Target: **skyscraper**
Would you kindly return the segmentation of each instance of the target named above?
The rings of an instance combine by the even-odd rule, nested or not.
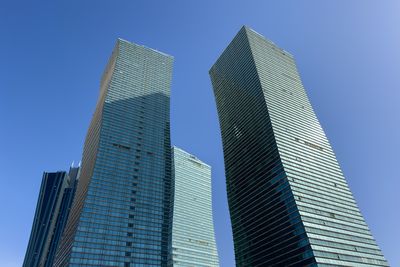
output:
[[[52,172],[44,172],[41,185],[35,213],[30,237],[23,265],[24,267],[51,266],[53,265],[54,256],[69,213],[69,209],[76,186],[76,181],[79,174],[79,167],[71,167],[69,173],[64,171]]]
[[[81,175],[71,212],[62,241],[56,256],[56,266],[166,266],[169,246],[169,234],[171,230],[171,162],[169,113],[170,107],[170,89],[173,58],[158,51],[118,39],[101,81],[100,94],[84,145]]]
[[[59,214],[57,219],[52,241],[49,250],[47,260],[49,266],[53,266],[56,253],[57,249],[60,244],[61,238],[67,222],[72,205],[78,182],[80,171],[80,167],[74,167],[72,165],[68,173],[68,187],[65,188],[64,193],[62,197],[62,201],[59,210]]]
[[[233,232],[236,261],[236,266],[388,266],[386,261],[371,234],[350,191],[327,138],[312,108],[302,84],[292,55],[278,47],[248,27],[243,27],[212,67],[210,71],[219,116],[224,154],[227,190]]]
[[[173,147],[172,152],[174,187],[174,201],[173,216],[172,239],[172,256],[170,266],[177,267],[183,266],[210,267],[215,267],[219,266],[218,256],[215,241],[212,211],[211,184],[211,167],[190,154],[177,147]]]

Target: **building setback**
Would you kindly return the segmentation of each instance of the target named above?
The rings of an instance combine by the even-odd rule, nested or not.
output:
[[[276,46],[248,27],[243,27],[211,68],[210,73],[218,110],[223,146],[228,197],[234,240],[236,266],[389,266],[370,232],[351,193],[326,136],[313,110],[300,78],[292,55]]]
[[[44,172],[40,189],[30,237],[23,265],[25,267],[48,266],[53,266],[54,255],[58,245],[67,219],[69,214],[69,210],[76,187],[76,183],[79,173],[79,167],[71,167],[69,173],[64,171],[52,172]]]
[[[101,81],[99,98],[86,138],[83,151],[81,175],[70,217],[56,256],[55,266],[167,266],[169,243],[169,234],[171,230],[171,171],[170,128],[169,118],[170,114],[170,89],[173,58],[155,50],[118,39]]]
[[[174,185],[174,201],[173,216],[172,239],[172,261],[169,265],[175,267],[194,266],[215,267],[219,266],[218,256],[216,247],[213,222],[212,209],[211,180],[211,167],[190,154],[177,147],[172,147],[172,154]]]

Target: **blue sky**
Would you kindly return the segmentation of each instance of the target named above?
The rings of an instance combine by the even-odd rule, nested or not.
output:
[[[375,238],[392,266],[400,266],[399,244],[400,232],[399,198],[400,103],[400,1],[343,0],[333,1],[264,1],[260,0],[246,1],[225,0],[181,1],[9,1],[5,0],[0,2],[0,167],[1,171],[0,204],[0,266],[21,266],[30,233],[42,172],[67,169],[73,160],[80,161],[84,138],[96,103],[101,75],[116,40],[119,37],[163,51],[175,57],[171,101],[172,143],[199,157],[213,167],[213,181],[214,213],[217,243],[222,267],[234,265],[233,246],[226,198],[222,148],[216,111],[208,70],[242,25],[248,25],[294,55],[304,84],[316,113],[330,141],[358,204]]]

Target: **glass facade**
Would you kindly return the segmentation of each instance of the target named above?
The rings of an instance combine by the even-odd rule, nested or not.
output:
[[[194,156],[177,147],[173,147],[172,152],[174,184],[174,201],[173,216],[172,239],[172,259],[169,266],[180,267],[198,266],[211,267],[215,267],[219,266],[218,256],[215,241],[212,211],[211,178],[211,167],[204,163]]]
[[[327,138],[313,110],[298,73],[293,56],[278,47],[250,28],[243,27],[210,70],[219,117],[223,144],[228,199],[233,230],[236,262],[237,266],[389,266],[372,236],[360,212],[343,175]]]
[[[64,171],[52,172],[45,172],[43,176],[37,204],[31,234],[23,265],[24,267],[49,266],[53,266],[54,256],[67,220],[69,214],[69,210],[76,187],[76,180],[79,174],[79,167],[75,168],[71,167],[69,173]]]
[[[48,266],[53,266],[54,261],[57,249],[60,243],[61,238],[67,222],[75,193],[78,182],[80,171],[80,167],[71,167],[68,174],[68,187],[64,189],[64,193],[62,197],[62,201],[59,210],[59,215],[57,219],[55,228],[52,240],[50,246],[47,259]]]
[[[169,246],[169,234],[171,230],[171,203],[172,199],[171,188],[171,160],[169,119],[170,113],[170,89],[173,57],[149,48],[118,39],[101,81],[99,99],[86,137],[83,154],[81,174],[76,194],[62,242],[57,252],[55,266],[167,266]]]

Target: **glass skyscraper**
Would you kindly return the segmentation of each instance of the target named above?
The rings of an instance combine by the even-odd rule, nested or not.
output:
[[[351,193],[326,136],[313,110],[298,73],[293,56],[275,45],[248,27],[243,27],[212,67],[210,71],[219,116],[224,154],[227,190],[233,232],[236,261],[237,266],[389,266],[370,232]]]
[[[34,218],[30,237],[23,265],[24,267],[49,266],[53,266],[55,252],[57,248],[69,214],[69,210],[76,187],[76,181],[79,175],[79,167],[71,167],[69,173],[64,171],[52,172],[45,172],[43,176]]]
[[[172,257],[169,266],[178,267],[194,266],[199,267],[215,267],[219,266],[218,256],[215,241],[212,211],[211,180],[211,167],[190,154],[177,147],[173,147],[172,152],[174,187],[174,201],[173,216],[172,239]]]
[[[171,188],[170,109],[170,88],[172,72],[173,57],[149,48],[118,39],[101,81],[99,98],[84,144],[81,175],[71,212],[61,244],[57,252],[55,266],[167,266],[169,246],[169,234],[171,230],[172,201]]]

